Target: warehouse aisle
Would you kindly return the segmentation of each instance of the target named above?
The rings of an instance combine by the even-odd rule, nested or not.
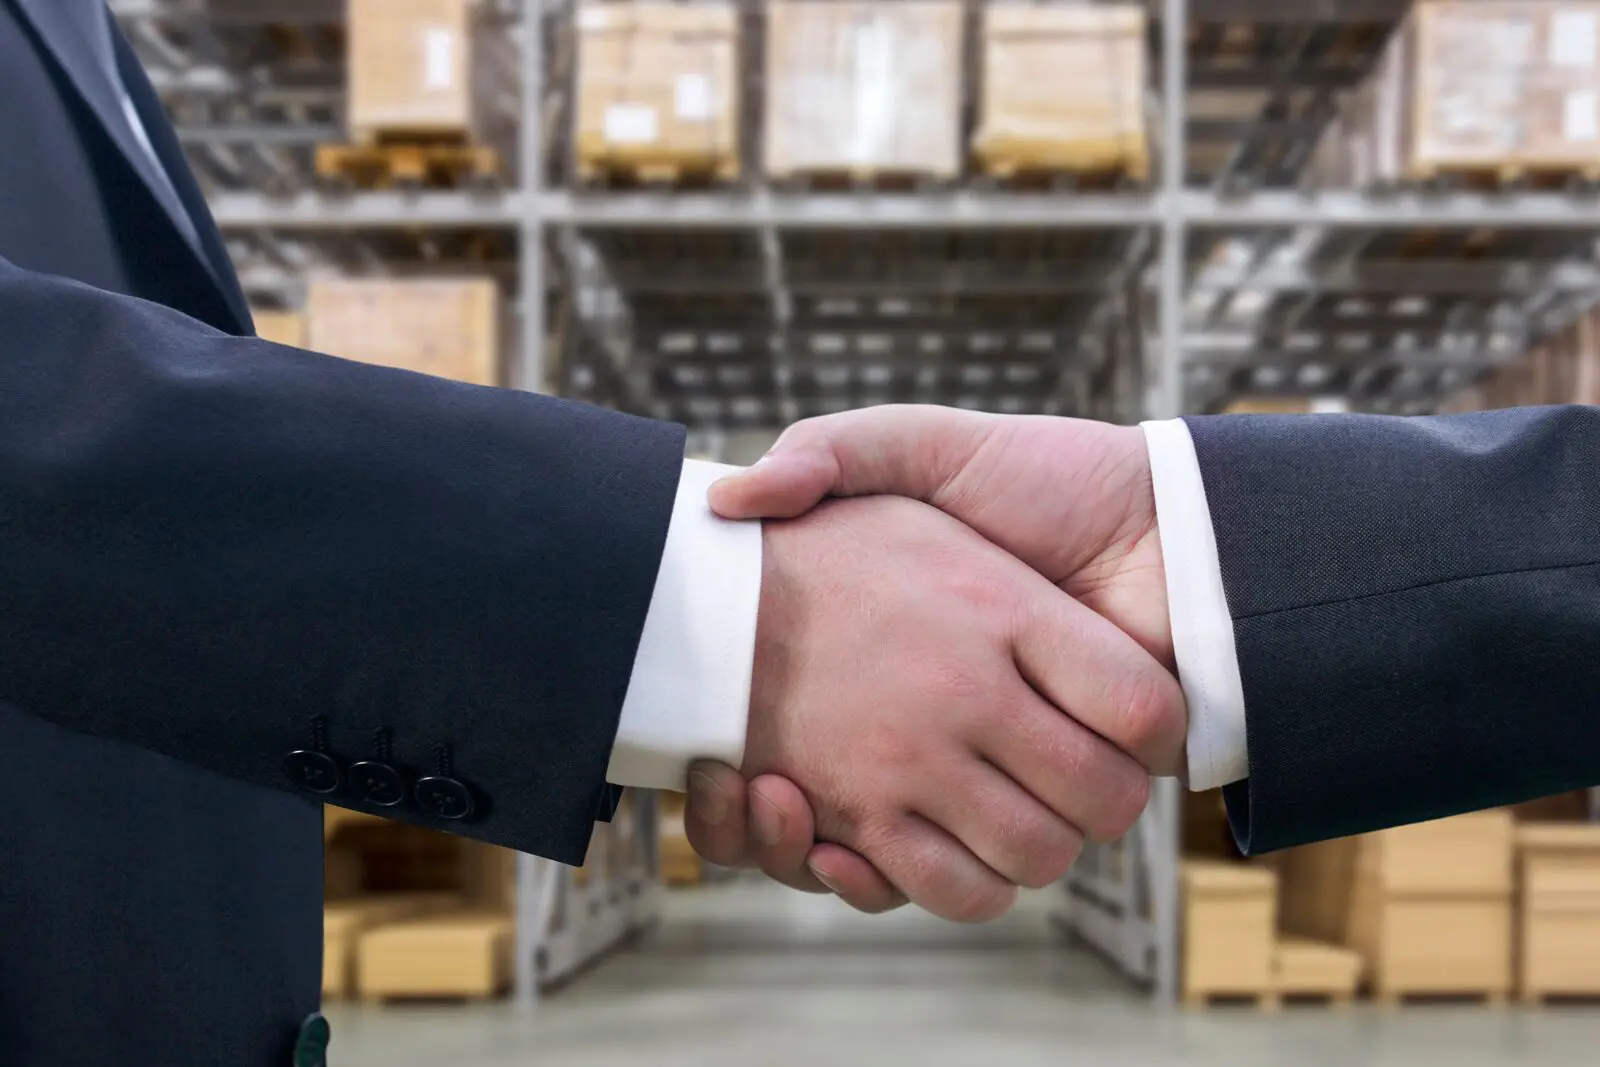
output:
[[[1600,1009],[1486,1012],[1480,1008],[1422,1007],[1387,1016],[1364,1009],[1342,1014],[1315,1008],[1292,1009],[1273,1019],[1242,1008],[1190,1016],[1158,1014],[1089,955],[1065,950],[1048,935],[1043,899],[1032,897],[1004,922],[979,929],[954,927],[913,912],[874,918],[858,916],[829,899],[807,897],[756,881],[669,894],[662,927],[637,950],[614,957],[529,1015],[509,1006],[329,1010],[336,1032],[334,1067],[492,1067],[557,1062],[566,1067],[812,1067],[820,1065],[917,1063],[920,1067],[1058,1067],[1065,1064],[1144,1067],[1566,1067],[1591,1061],[1600,1042]]]

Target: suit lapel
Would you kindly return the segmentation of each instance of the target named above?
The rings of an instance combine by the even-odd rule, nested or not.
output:
[[[253,330],[251,315],[226,248],[201,191],[194,178],[180,143],[140,62],[121,32],[114,29],[114,42],[124,85],[145,128],[153,149],[192,225],[191,230],[200,243],[202,254],[213,277],[242,327]]]
[[[155,161],[137,140],[121,104],[117,89],[110,75],[97,60],[94,49],[68,11],[55,0],[16,0],[18,8],[33,25],[38,35],[157,204],[169,215],[181,238],[220,289],[242,327],[248,328],[250,320],[224,255],[221,263],[187,236],[192,231],[203,244],[210,221],[209,212],[197,218],[191,210],[185,227],[182,214],[187,208],[173,193],[181,178],[188,179],[186,165],[169,174],[172,190],[164,182]],[[119,32],[113,32],[123,70],[130,66],[123,57],[130,50]],[[147,131],[154,143],[160,135],[168,135],[164,118]],[[148,85],[140,74],[140,86],[148,91]]]

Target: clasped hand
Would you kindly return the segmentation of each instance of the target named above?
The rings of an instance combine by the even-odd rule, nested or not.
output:
[[[835,892],[861,910],[881,911],[909,901],[953,921],[982,921],[1006,912],[1020,887],[1043,887],[1062,876],[1088,840],[1115,840],[1131,827],[1147,802],[1150,776],[1181,775],[1187,719],[1173,658],[1150,472],[1141,430],[1071,419],[994,416],[939,407],[879,407],[798,423],[757,466],[715,485],[710,504],[724,518],[783,520],[765,523],[763,577],[747,743],[741,768],[701,764],[691,772],[687,833],[701,855],[725,866],[755,865],[795,889]]]

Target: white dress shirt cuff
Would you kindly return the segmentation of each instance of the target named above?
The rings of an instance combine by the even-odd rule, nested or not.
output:
[[[737,468],[687,459],[680,480],[658,576],[624,702],[606,779],[614,785],[683,791],[690,762],[709,758],[739,767],[745,743],[762,570],[761,524],[721,520],[708,509],[705,496],[713,481]]]
[[[1189,787],[1194,790],[1217,788],[1248,776],[1245,704],[1231,618],[1222,580],[1216,540],[1194,443],[1183,420],[1177,419],[1142,423],[1150,461],[1175,656],[1188,710],[1187,758]]]

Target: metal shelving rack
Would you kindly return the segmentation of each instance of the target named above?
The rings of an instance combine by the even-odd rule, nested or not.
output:
[[[1409,0],[1148,0],[1159,176],[1143,189],[1016,193],[980,183],[905,193],[798,193],[762,182],[752,156],[734,188],[635,192],[576,187],[563,153],[572,101],[572,0],[482,0],[520,52],[520,83],[506,87],[522,115],[510,184],[495,191],[325,193],[309,167],[313,145],[342,136],[342,13],[340,0],[111,0],[171,107],[254,301],[293,304],[307,270],[424,271],[465,265],[501,275],[521,314],[511,383],[687,422],[710,451],[724,433],[890,399],[1126,420],[1216,410],[1242,396],[1309,393],[1342,398],[1355,410],[1418,413],[1524,351],[1530,338],[1560,325],[1600,295],[1600,198],[1552,193],[1378,195],[1302,186],[1303,165],[1339,100],[1371,67]],[[1115,848],[1093,848],[1062,889],[1062,918],[1167,1003],[1177,995],[1178,788],[1163,782],[1136,834]],[[634,871],[567,908],[578,890],[553,866],[523,861],[518,983],[526,995],[649,918],[648,872]],[[761,48],[745,48],[745,148],[760,143]],[[748,42],[760,41],[764,4],[741,0]]]

